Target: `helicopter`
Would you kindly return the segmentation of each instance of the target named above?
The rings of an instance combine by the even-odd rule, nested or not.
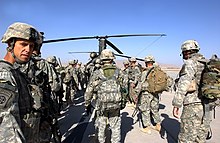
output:
[[[122,54],[124,53],[111,42],[107,39],[110,38],[115,38],[126,37],[130,37],[147,36],[158,36],[163,37],[161,36],[166,36],[166,34],[119,34],[117,35],[113,35],[107,36],[109,35],[103,36],[88,36],[82,37],[64,38],[48,40],[43,41],[43,43],[50,43],[59,42],[68,41],[79,40],[94,39],[98,39],[99,44],[99,48],[98,52],[81,52],[82,53],[91,53],[89,54],[93,53],[95,55],[87,64],[93,63],[94,62],[96,58],[98,58],[102,51],[102,50],[106,49],[107,45],[109,46],[117,52],[119,54],[114,53],[115,56],[118,56],[127,58],[131,58],[131,56],[127,56]],[[137,60],[144,61],[144,60],[140,58],[136,58]],[[81,53],[79,52],[69,52],[70,54],[73,53]]]
[[[67,53],[72,54],[77,53],[75,54],[80,53],[90,53],[90,55],[95,53],[96,56],[93,58],[97,58],[99,53],[100,52],[96,52],[92,51],[93,52],[69,52]],[[132,57],[132,56],[125,55],[121,54],[118,54],[114,53],[115,56],[124,57],[124,58],[128,58],[128,59]],[[136,56],[136,60],[143,61],[145,60],[141,58],[137,58]],[[91,59],[91,56],[90,57]]]

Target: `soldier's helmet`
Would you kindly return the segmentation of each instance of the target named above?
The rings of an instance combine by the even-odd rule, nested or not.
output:
[[[144,60],[146,62],[155,62],[155,58],[151,55],[147,56],[146,56]]]
[[[69,65],[73,65],[78,63],[78,60],[70,60],[69,63]]]
[[[131,57],[129,60],[129,62],[136,62],[136,58],[135,57]]]
[[[42,45],[43,40],[43,36],[40,31],[39,33],[32,25],[31,25],[24,23],[18,22],[14,22],[16,23],[11,24],[6,31],[1,40],[3,44],[4,43],[8,43],[11,39],[15,38],[19,38],[27,40],[30,40],[34,42],[35,44],[35,49],[33,50],[39,50]],[[13,48],[12,46],[11,48]]]
[[[90,54],[90,58],[93,59],[96,57],[97,57],[97,53],[95,52],[91,52]]]
[[[102,61],[111,60],[115,59],[114,53],[109,49],[104,49],[101,53],[100,58]]]
[[[80,65],[82,65],[82,62],[77,63]]]
[[[57,65],[57,61],[56,56],[51,56],[46,59],[46,60],[50,63],[54,65]]]
[[[101,59],[99,58],[98,57],[95,61],[95,67],[100,67],[101,65]]]
[[[95,64],[101,64],[101,60],[102,59],[98,58],[95,60]]]
[[[181,46],[181,48],[182,52],[186,51],[193,50],[199,51],[200,49],[200,47],[197,41],[195,40],[186,40],[186,42],[185,40]]]
[[[123,62],[124,65],[128,65],[129,63],[127,60]]]

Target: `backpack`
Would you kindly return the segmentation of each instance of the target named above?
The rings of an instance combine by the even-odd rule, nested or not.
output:
[[[161,93],[166,90],[168,89],[168,75],[159,67],[154,67],[152,68],[148,71],[148,72],[146,76],[146,82],[148,83],[148,87],[147,88],[148,92],[153,93]]]
[[[203,97],[207,98],[213,100],[211,99],[216,99],[220,98],[220,58],[219,58],[215,55],[213,55],[211,59],[208,62],[204,62],[205,66],[203,71],[202,73],[200,85],[201,92]]]
[[[113,75],[114,76],[106,77],[103,75],[100,77],[101,79],[97,93],[98,101],[100,105],[101,109],[105,111],[105,110],[118,109],[121,107],[121,102],[122,98],[121,93],[120,91],[121,87],[118,81],[119,71],[120,70],[116,69]]]
[[[211,59],[207,61],[199,61],[204,64],[204,68],[202,72],[200,83],[200,87],[199,90],[203,98],[203,100],[205,111],[205,116],[209,116],[206,118],[209,118],[210,114],[210,109],[213,109],[214,112],[213,115],[215,119],[215,107],[220,105],[220,58],[217,57],[217,55],[213,55]],[[212,131],[210,126],[206,140],[208,140],[212,138]]]

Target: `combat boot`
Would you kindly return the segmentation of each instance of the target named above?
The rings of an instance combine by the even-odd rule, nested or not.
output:
[[[151,134],[151,130],[149,126],[148,127],[142,128],[141,131],[150,135]]]
[[[154,125],[154,129],[159,132],[160,132],[161,128],[161,124],[159,123],[157,123],[155,127]]]

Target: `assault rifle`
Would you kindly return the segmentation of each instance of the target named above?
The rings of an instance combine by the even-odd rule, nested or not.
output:
[[[141,115],[142,111],[139,106],[140,106],[140,99],[141,91],[140,90],[136,92],[138,96],[138,98],[135,109],[132,114],[132,118],[133,117],[137,115],[138,119],[137,119],[139,122],[139,127],[141,127]]]
[[[138,105],[136,105],[135,109],[132,114],[132,118],[133,117],[137,115],[137,113],[141,112],[141,111]]]
[[[133,119],[137,114],[138,119],[137,119],[139,122],[139,127],[141,127],[141,111],[142,113],[141,109],[140,109],[138,104],[137,104],[134,111],[133,111],[132,115]]]
[[[78,85],[75,80],[74,77],[71,77],[71,83],[70,83],[72,87],[75,91],[79,91],[79,89]]]

